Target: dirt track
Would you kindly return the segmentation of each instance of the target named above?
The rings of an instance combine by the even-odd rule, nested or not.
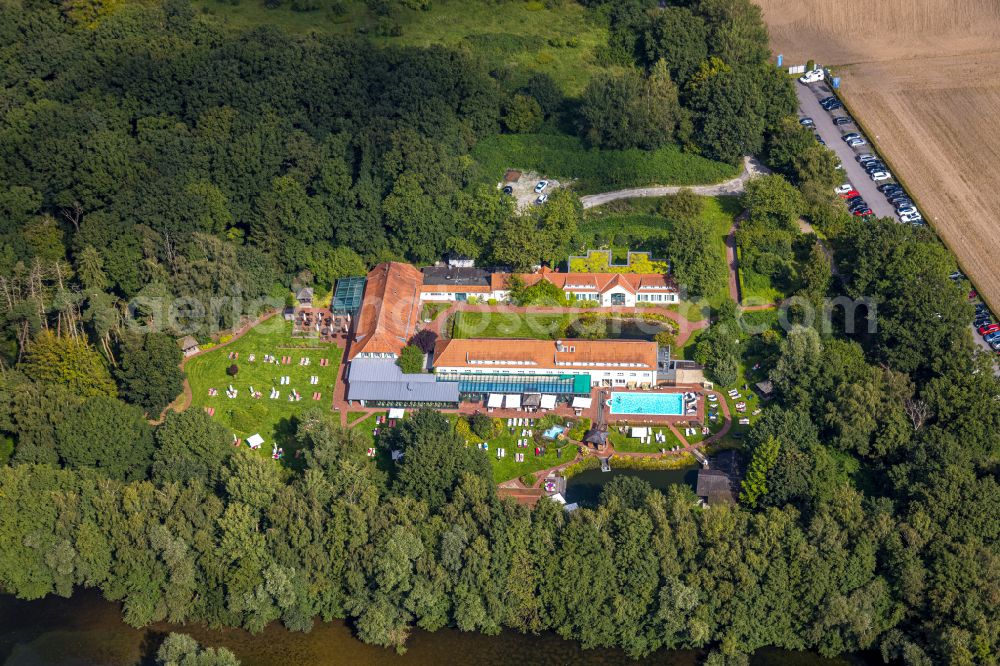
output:
[[[958,257],[962,267],[996,313],[1000,309],[1000,167],[1000,81],[995,74],[1000,63],[1000,3],[995,0],[817,0],[757,0],[768,23],[775,53],[783,53],[788,64],[796,64],[812,58],[825,65],[838,66],[843,97],[897,175],[915,196],[927,219]]]
[[[709,196],[738,195],[742,193],[747,180],[770,171],[755,158],[751,157],[744,157],[744,168],[739,177],[714,185],[692,186],[683,187],[679,186],[660,186],[640,188],[633,188],[582,196],[580,199],[584,209],[602,205],[615,200],[645,197],[659,197],[678,193],[682,189],[688,189],[698,195]]]

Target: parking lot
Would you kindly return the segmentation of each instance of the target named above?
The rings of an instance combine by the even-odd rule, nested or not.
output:
[[[832,121],[836,117],[849,115],[844,108],[828,111],[824,109],[819,100],[832,96],[832,92],[826,81],[808,84],[796,83],[796,91],[799,103],[799,118],[812,118],[814,125],[812,129],[838,157],[844,168],[844,181],[850,183],[860,194],[876,216],[899,220],[895,208],[877,188],[880,183],[875,183],[856,159],[857,155],[864,153],[878,154],[875,148],[854,122],[838,126]],[[980,335],[976,325],[971,325],[973,340],[978,347],[995,358],[998,352]],[[841,138],[848,133],[861,133],[867,144],[859,147],[851,147]],[[998,321],[990,313],[989,322]],[[1000,366],[994,371],[1000,377]],[[893,180],[881,181],[887,183],[897,181]],[[956,279],[965,277],[956,274]]]
[[[878,217],[888,217],[898,220],[894,208],[876,188],[878,183],[873,182],[867,173],[855,159],[856,155],[862,153],[876,153],[875,148],[870,143],[857,149],[849,146],[841,138],[844,134],[852,132],[862,133],[854,123],[841,126],[834,125],[832,118],[836,116],[848,115],[844,109],[828,112],[820,105],[819,100],[833,94],[825,82],[807,85],[796,82],[796,90],[799,101],[799,117],[811,117],[815,123],[815,131],[825,141],[828,148],[834,151],[844,166],[845,182],[851,183],[869,205],[873,213]]]
[[[542,177],[534,172],[516,172],[520,174],[516,180],[499,182],[496,188],[501,189],[506,186],[511,187],[511,196],[516,197],[518,210],[523,212],[535,205],[539,195],[534,189]],[[544,190],[544,194],[550,194],[562,185],[557,179],[546,179],[547,185]]]

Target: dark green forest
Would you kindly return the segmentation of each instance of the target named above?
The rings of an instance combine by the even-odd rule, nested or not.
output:
[[[707,647],[713,664],[743,664],[751,652],[768,645],[832,655],[870,648],[908,664],[992,664],[1000,648],[1000,389],[991,360],[973,351],[966,293],[948,278],[955,261],[930,231],[890,222],[855,222],[831,196],[836,160],[794,121],[794,85],[772,66],[761,13],[747,0],[582,1],[611,36],[599,55],[605,65],[578,98],[567,98],[546,74],[493,68],[468,48],[377,47],[359,37],[291,36],[274,29],[229,31],[197,15],[184,0],[132,3],[25,0],[0,6],[0,588],[26,600],[97,587],[135,627],[162,620],[261,630],[272,621],[303,632],[318,621],[347,617],[361,641],[403,649],[412,627],[482,632],[552,630],[587,647],[617,646],[638,657],[662,648]],[[698,342],[697,357],[722,384],[747,357],[761,358],[777,396],[744,441],[748,471],[738,507],[701,508],[686,487],[657,492],[640,483],[611,483],[597,506],[569,514],[547,501],[532,510],[498,498],[485,453],[465,446],[444,416],[424,411],[399,423],[377,446],[406,453],[398,464],[372,465],[365,440],[317,409],[293,424],[305,458],[296,470],[232,447],[230,433],[200,410],[156,416],[182,390],[176,334],[208,335],[284,300],[293,279],[325,287],[389,258],[428,263],[450,251],[513,266],[564,259],[574,246],[581,205],[571,189],[555,192],[549,204],[521,214],[497,192],[470,153],[479,141],[500,133],[538,130],[578,137],[594,148],[652,149],[669,146],[731,164],[757,153],[778,173],[747,186],[740,240],[745,262],[794,291],[788,330],[749,331],[735,303],[724,304]],[[808,314],[839,295],[872,303],[851,315],[835,307],[832,328]],[[167,319],[158,305],[179,298],[223,305]],[[683,271],[694,282],[709,282],[696,247]],[[798,233],[800,215],[822,232],[838,272],[815,236]]]

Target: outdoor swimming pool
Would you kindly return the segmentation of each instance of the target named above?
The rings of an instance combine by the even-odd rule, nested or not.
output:
[[[564,426],[559,425],[555,425],[544,431],[543,435],[544,439],[555,440],[567,430]]]
[[[610,414],[628,414],[633,415],[637,414],[658,415],[684,415],[683,394],[679,393],[652,393],[612,392],[610,403]]]

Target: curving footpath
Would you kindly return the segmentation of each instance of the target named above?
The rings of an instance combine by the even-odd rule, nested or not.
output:
[[[595,207],[617,200],[647,197],[659,197],[678,193],[681,189],[687,189],[698,195],[709,196],[740,195],[744,190],[746,182],[755,177],[769,173],[768,169],[753,156],[746,156],[742,173],[737,178],[713,185],[687,186],[662,186],[625,189],[591,195],[582,196],[580,199],[584,209]]]

